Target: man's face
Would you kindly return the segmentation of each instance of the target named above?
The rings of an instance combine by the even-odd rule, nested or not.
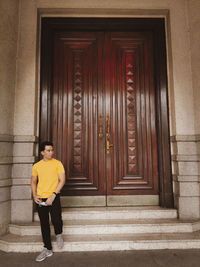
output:
[[[51,160],[53,157],[54,151],[52,146],[45,146],[45,150],[43,151],[41,151],[41,153],[43,157],[43,159],[47,160]]]

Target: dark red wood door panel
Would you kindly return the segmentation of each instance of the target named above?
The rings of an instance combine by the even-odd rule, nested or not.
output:
[[[98,138],[99,131],[98,119],[103,112],[103,63],[102,59],[103,55],[103,46],[104,34],[100,33],[68,32],[70,33],[60,33],[55,36],[54,63],[54,71],[53,75],[54,79],[52,120],[53,130],[52,139],[55,145],[56,151],[56,155],[64,164],[67,176],[64,192],[68,195],[102,195],[106,193],[105,178],[105,164],[104,145],[103,140]]]
[[[155,98],[153,64],[152,36],[149,32],[140,33],[128,32],[124,33],[116,32],[70,32],[57,34],[55,38],[54,61],[54,80],[52,120],[53,130],[52,138],[56,148],[56,156],[61,159],[65,166],[67,175],[67,182],[65,188],[68,195],[106,195],[119,194],[123,195],[140,194],[158,194],[157,149],[157,144],[155,122]],[[108,140],[110,145],[109,152],[106,146]],[[102,131],[102,136],[98,134]],[[109,128],[106,127],[109,122]]]
[[[106,112],[110,118],[110,141],[113,145],[110,150],[110,155],[107,164],[107,194],[110,195],[114,194],[118,195],[135,194],[158,194],[158,169],[157,148],[155,102],[154,72],[153,59],[153,42],[152,33],[148,32],[120,32],[112,32],[107,34],[106,43],[107,54],[106,59],[106,77],[107,103]]]

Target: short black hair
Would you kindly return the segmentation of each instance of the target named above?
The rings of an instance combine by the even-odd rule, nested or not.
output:
[[[41,143],[40,146],[40,152],[45,150],[45,146],[52,146],[53,148],[53,143],[49,141],[45,141]]]

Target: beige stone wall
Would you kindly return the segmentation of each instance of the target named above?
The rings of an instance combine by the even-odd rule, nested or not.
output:
[[[11,222],[28,222],[32,221],[33,213],[33,204],[31,194],[30,181],[32,166],[33,162],[35,162],[35,155],[36,153],[35,148],[35,144],[37,140],[34,136],[26,135],[28,136],[20,135],[15,135],[14,138],[13,156],[12,177],[11,200]]]
[[[184,64],[191,64],[191,69],[192,85],[190,91],[188,87],[188,92],[193,96],[194,118],[194,135],[189,135],[173,136],[172,141],[173,167],[175,195],[176,207],[178,207],[181,218],[200,218],[200,205],[199,201],[200,195],[200,104],[200,77],[199,73],[200,69],[200,55],[199,51],[200,37],[200,0],[186,0],[186,19],[188,27],[188,33],[190,45],[189,50],[191,59],[188,63],[186,59]],[[185,122],[186,126],[190,127],[186,120]],[[187,98],[187,96],[183,93],[183,97]]]
[[[171,138],[172,144],[172,161],[173,171],[174,189],[175,205],[179,210],[179,214],[182,219],[193,218],[200,218],[200,195],[199,172],[199,159],[200,161],[199,151],[200,139],[198,135],[190,136],[192,135],[182,136],[174,136]]]
[[[37,141],[36,133],[38,128],[37,125],[37,112],[38,106],[36,64],[37,60],[36,55],[37,21],[37,10],[35,5],[35,1],[29,1],[23,0],[19,2],[20,15],[19,13],[19,32],[18,36],[17,63],[16,88],[14,114],[14,136],[13,157],[12,178],[11,201],[11,222],[28,222],[32,221],[33,213],[33,205],[31,193],[30,182],[32,164],[35,162],[35,156],[36,152],[35,145]]]
[[[191,57],[192,78],[193,86],[194,101],[195,111],[195,128],[196,134],[200,134],[200,74],[199,76],[200,68],[200,54],[199,50],[200,46],[200,1],[198,0],[188,0],[188,8],[189,30],[190,35]]]
[[[11,177],[12,160],[13,150],[13,120],[15,88],[16,66],[17,39],[18,17],[18,4],[19,4],[17,0],[8,0],[6,1],[1,1],[0,4],[0,73],[0,234],[4,233],[7,229],[7,226],[10,220],[11,201],[10,203],[11,195],[10,196],[12,182]]]
[[[8,56],[10,62],[3,71],[8,76],[5,89],[3,91],[5,102],[1,99],[3,114],[3,123],[0,127],[0,133],[8,135],[9,140],[14,140],[14,151],[12,175],[13,185],[11,191],[12,221],[32,221],[32,205],[30,187],[31,166],[35,159],[35,145],[38,136],[39,82],[40,31],[39,22],[39,16],[114,17],[166,17],[168,66],[169,92],[170,131],[172,136],[173,171],[174,177],[174,188],[176,195],[176,204],[179,209],[180,217],[185,218],[190,217],[199,218],[200,203],[199,198],[199,183],[198,179],[200,171],[197,150],[199,151],[198,138],[200,121],[199,116],[195,115],[195,111],[199,111],[199,79],[198,74],[199,62],[197,54],[199,39],[195,40],[199,21],[197,9],[199,7],[198,0],[122,0],[76,0],[56,0],[19,0],[19,28],[17,54],[17,65],[16,82],[15,105],[13,99],[15,70],[11,68],[15,66],[14,57]],[[8,40],[4,44],[4,50],[10,49],[14,55],[16,51],[17,5],[18,1],[3,1],[5,5],[10,7],[1,17],[5,14],[11,14],[15,11],[10,32],[5,31],[9,19],[4,21],[4,33]],[[2,146],[7,146],[6,150],[8,154],[7,159],[12,161],[12,149],[7,141]],[[13,113],[14,104],[14,137],[12,137]],[[9,167],[2,172],[9,176],[11,171]],[[0,52],[4,59],[4,63],[0,63],[4,68],[5,60],[4,53]],[[4,185],[5,197],[9,194]],[[12,48],[8,47],[12,43]],[[10,80],[13,86],[9,84]]]

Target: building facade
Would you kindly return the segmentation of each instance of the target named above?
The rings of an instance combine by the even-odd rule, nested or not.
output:
[[[40,117],[40,95],[41,88],[40,84],[41,78],[40,66],[41,52],[41,19],[45,17],[86,18],[163,18],[165,22],[168,98],[169,127],[170,131],[171,154],[174,206],[177,210],[181,219],[191,218],[200,219],[200,188],[199,184],[200,170],[199,156],[200,146],[200,79],[199,75],[200,63],[199,45],[200,41],[200,2],[196,0],[179,0],[175,1],[169,0],[143,0],[139,2],[134,0],[116,1],[100,1],[93,0],[84,1],[80,0],[76,1],[26,0],[10,0],[1,2],[1,12],[0,69],[1,82],[0,93],[0,112],[1,116],[0,133],[0,234],[5,233],[10,222],[31,222],[33,218],[33,205],[30,186],[31,169],[37,155],[38,148]]]

